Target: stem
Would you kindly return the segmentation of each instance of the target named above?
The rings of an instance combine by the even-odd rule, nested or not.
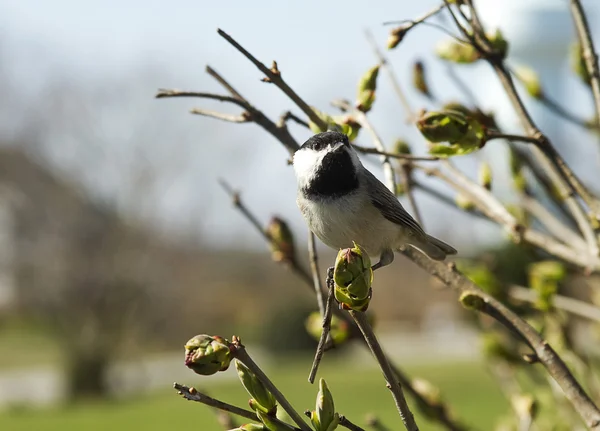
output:
[[[394,399],[395,403],[405,427],[409,431],[418,431],[419,429],[416,423],[413,415],[407,403],[401,386],[395,376],[390,364],[377,339],[364,313],[351,310],[348,311],[357,324],[363,335],[365,340],[380,366],[385,379]]]
[[[571,10],[581,46],[583,58],[585,62],[586,68],[591,80],[591,86],[597,120],[597,124],[600,125],[600,70],[598,64],[598,56],[595,50],[593,40],[585,12],[579,0],[570,0]]]
[[[248,354],[244,346],[238,343],[239,344],[235,344],[235,349],[233,352],[233,356],[244,364],[252,373],[256,375],[269,392],[271,392],[276,400],[298,426],[303,431],[312,431],[302,417],[290,404],[285,397]]]
[[[310,265],[312,274],[312,278],[318,305],[319,310],[322,317],[324,317],[326,313],[324,294],[321,281],[318,261],[318,257],[316,249],[316,245],[315,236],[313,232],[309,232],[308,239],[308,246]]]
[[[348,419],[344,416],[340,415],[339,419],[340,419],[339,425],[344,427],[352,431],[365,431],[364,429],[353,423]]]
[[[325,345],[331,329],[332,309],[334,297],[334,288],[329,286],[329,293],[327,299],[325,310],[322,314],[323,318],[322,325],[322,331],[311,368],[308,379],[311,384],[313,384],[321,361],[325,350]]]

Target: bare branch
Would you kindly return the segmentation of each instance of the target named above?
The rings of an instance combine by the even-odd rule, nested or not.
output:
[[[560,295],[553,295],[553,306],[556,308],[587,319],[600,322],[600,308],[580,300]],[[512,285],[508,292],[511,297],[518,300],[529,302],[536,302],[538,295],[534,290],[522,286]]]
[[[443,283],[464,295],[472,295],[478,299],[470,302],[477,310],[487,314],[494,318],[514,333],[518,333],[523,341],[532,348],[539,361],[546,369],[550,375],[562,389],[566,397],[571,403],[584,420],[588,427],[592,429],[600,429],[600,411],[574,377],[566,365],[547,342],[540,335],[536,330],[500,302],[480,289],[466,277],[456,269],[455,265],[431,260],[418,251],[411,248],[404,249],[402,253],[427,272],[442,281]]]
[[[403,91],[390,63],[379,48],[373,34],[369,30],[365,30],[365,34],[368,41],[379,62],[381,68],[385,70],[391,83],[395,93],[406,111],[406,121],[408,122],[412,121],[414,115],[407,98]],[[418,21],[415,21],[411,26],[417,25]],[[428,17],[424,17],[423,20],[427,18]]]
[[[366,154],[373,154],[385,156],[391,158],[401,159],[411,161],[437,161],[441,159],[436,156],[417,156],[409,154],[401,154],[384,151],[380,151],[379,149],[375,148],[366,147],[360,146],[356,144],[352,144],[353,148],[355,148],[358,152]]]
[[[234,347],[234,349],[232,353],[235,358],[241,362],[258,378],[268,391],[272,394],[279,404],[302,431],[312,431],[303,418],[291,405],[285,397],[248,354],[245,348],[238,339],[232,340]]]
[[[580,0],[570,0],[571,10],[580,43],[582,50],[582,54],[588,74],[589,74],[596,115],[596,123],[600,126],[600,71],[598,63],[598,56],[595,50],[593,39],[586,15],[581,4]]]
[[[217,111],[201,109],[202,108],[191,108],[190,113],[209,117],[217,119],[228,122],[237,123],[245,123],[250,122],[249,116],[246,114],[239,115],[235,115],[223,113]]]
[[[247,108],[245,102],[234,97],[219,95],[211,93],[199,92],[187,91],[175,89],[159,89],[157,94],[154,96],[157,98],[187,97],[195,97],[216,100],[223,102],[227,102],[232,103],[243,108]]]
[[[266,75],[267,81],[274,84],[284,92],[310,119],[314,123],[322,130],[327,130],[327,125],[303,99],[301,99],[283,79],[280,72],[277,67],[277,63],[273,61],[273,65],[270,69],[257,59],[234,39],[222,30],[218,28],[218,34],[226,40],[255,65],[260,71]]]
[[[325,345],[330,332],[332,315],[332,310],[334,299],[334,286],[328,286],[329,291],[325,309],[322,315],[322,331],[311,368],[308,379],[311,384],[314,382],[317,372],[325,350]]]
[[[391,392],[403,423],[407,431],[418,431],[419,429],[416,423],[413,415],[408,405],[401,386],[399,382],[396,378],[389,361],[382,349],[364,313],[351,310],[348,312],[354,319],[361,331],[366,341],[381,369],[388,386]]]
[[[178,392],[178,393],[188,400],[198,402],[217,409],[231,413],[251,420],[258,421],[256,413],[215,399],[199,392],[195,388],[184,385],[175,382],[173,386]]]
[[[318,258],[316,247],[316,242],[314,233],[309,232],[308,239],[308,246],[309,258],[313,282],[314,287],[317,298],[318,305],[321,316],[324,317],[326,312],[325,305],[323,290],[320,274]]]
[[[352,431],[365,431],[364,429],[351,422],[346,416],[340,415],[339,419],[340,419],[339,425],[344,427]]]

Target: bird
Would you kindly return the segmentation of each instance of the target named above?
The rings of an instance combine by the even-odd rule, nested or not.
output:
[[[394,261],[394,252],[411,246],[435,261],[443,261],[446,257],[457,253],[456,249],[442,241],[425,233],[419,223],[407,212],[394,194],[362,164],[355,149],[351,145],[346,134],[335,131],[328,131],[313,135],[294,152],[292,162],[297,184],[297,192],[296,203],[309,228],[325,245],[337,250],[353,247],[354,243],[358,244],[371,256],[379,256],[379,261],[371,268],[375,270],[390,264]]]

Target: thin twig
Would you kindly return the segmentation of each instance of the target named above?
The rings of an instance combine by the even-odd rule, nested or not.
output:
[[[555,294],[552,299],[554,307],[584,318],[595,321],[600,322],[600,308],[583,301],[561,295]],[[538,294],[533,290],[522,286],[512,285],[508,292],[511,297],[521,301],[534,302],[538,299]]]
[[[431,260],[418,251],[407,247],[402,253],[431,275],[439,279],[445,284],[463,295],[473,295],[479,298],[481,302],[473,301],[480,311],[490,315],[514,333],[518,333],[520,337],[534,352],[538,360],[546,369],[550,375],[562,389],[566,397],[584,420],[587,426],[592,429],[600,430],[600,411],[574,377],[564,362],[534,328],[507,307],[490,295],[485,293],[466,277],[456,269],[455,265]]]
[[[281,120],[285,122],[289,120],[291,120],[302,126],[306,128],[309,128],[309,123],[308,123],[297,116],[290,111],[287,111],[281,116]]]
[[[329,291],[324,312],[322,314],[322,330],[311,369],[309,374],[308,381],[312,384],[314,383],[317,372],[325,350],[325,345],[329,335],[331,326],[332,312],[334,297],[334,290],[333,286],[328,286]]]
[[[415,421],[413,414],[408,405],[401,386],[399,382],[395,377],[389,361],[382,349],[364,313],[351,310],[348,311],[359,327],[372,353],[375,357],[381,369],[385,379],[394,399],[397,408],[404,425],[408,431],[418,431],[419,429]]]
[[[189,112],[193,114],[200,115],[217,119],[228,122],[237,123],[246,123],[251,121],[248,115],[236,115],[218,112],[218,111],[202,109],[200,108],[192,108]]]
[[[320,274],[318,258],[316,247],[316,242],[314,233],[309,232],[308,239],[308,248],[309,258],[312,276],[315,292],[316,293],[318,306],[321,316],[324,317],[326,311],[323,290]]]
[[[340,415],[339,419],[340,419],[339,425],[344,427],[352,431],[365,431],[364,429],[353,423],[349,420],[346,416]]]
[[[268,68],[265,64],[261,62],[229,35],[221,29],[218,29],[218,34],[230,43],[234,47],[254,64],[260,71],[266,75],[268,82],[272,83],[282,90],[321,130],[327,130],[327,125],[306,102],[297,95],[294,91],[283,79],[279,70],[278,70],[276,62],[273,62],[272,68]]]
[[[441,400],[434,403],[428,400],[416,390],[410,378],[403,372],[392,364],[391,365],[394,374],[402,386],[409,395],[413,397],[416,402],[417,408],[429,416],[434,415],[438,422],[446,427],[450,431],[467,431],[466,427],[458,422],[450,416],[449,409]]]
[[[385,70],[392,85],[393,89],[405,110],[406,112],[406,121],[411,122],[413,118],[413,112],[406,96],[403,91],[390,63],[379,48],[375,39],[371,31],[365,29],[365,35],[379,62],[381,68]],[[415,22],[411,27],[417,23]],[[428,18],[426,17],[422,19]]]
[[[536,144],[538,143],[538,139],[534,137],[520,135],[510,134],[503,133],[490,131],[486,135],[486,139],[487,141],[495,139],[502,139],[514,141],[518,141]]]
[[[258,378],[268,391],[272,394],[279,404],[302,431],[312,431],[303,418],[291,405],[285,397],[262,370],[249,355],[243,345],[238,341],[233,341],[234,349],[232,353],[235,358],[241,362]]]
[[[173,387],[186,399],[192,401],[199,402],[208,406],[240,416],[251,420],[258,421],[256,413],[215,399],[198,391],[191,387],[177,383],[174,383]]]
[[[598,56],[595,50],[593,39],[586,15],[581,4],[580,0],[570,0],[571,10],[580,43],[585,64],[590,80],[596,115],[596,123],[600,126],[600,71],[598,63]]]
[[[375,148],[379,151],[380,157],[384,172],[387,184],[386,184],[392,193],[396,194],[396,182],[395,173],[391,162],[389,158],[386,154],[385,146],[383,142],[365,114],[365,113],[351,106],[349,102],[345,100],[337,100],[332,102],[332,105],[337,107],[344,111],[351,111],[357,122],[365,129],[369,131],[372,137]]]
[[[386,156],[392,158],[411,161],[437,161],[441,159],[436,156],[417,156],[409,154],[402,154],[383,151],[378,150],[380,149],[361,146],[356,144],[352,144],[353,148],[354,148],[359,152],[366,154],[374,154],[382,156]]]
[[[243,108],[247,108],[244,102],[234,97],[229,96],[219,95],[211,93],[189,91],[174,89],[159,89],[155,97],[158,98],[185,97],[195,97],[215,100],[223,102],[227,102],[232,103]]]
[[[445,8],[445,4],[442,3],[441,5],[435,7],[418,18],[414,20],[392,21],[388,21],[383,23],[383,25],[397,24],[398,23],[408,22],[412,24],[411,27],[419,24],[423,22],[429,18],[435,15]]]

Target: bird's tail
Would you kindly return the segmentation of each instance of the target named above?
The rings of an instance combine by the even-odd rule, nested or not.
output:
[[[458,251],[446,243],[430,235],[426,235],[425,240],[413,243],[410,244],[425,254],[433,260],[442,261],[449,255],[454,255]]]

